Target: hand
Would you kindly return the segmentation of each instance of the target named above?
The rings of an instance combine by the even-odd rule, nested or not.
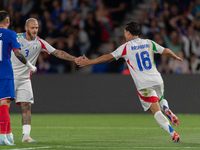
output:
[[[79,56],[81,57],[75,58],[74,62],[78,65],[78,61],[83,58],[83,56]]]
[[[179,57],[176,58],[177,60],[182,62],[182,59]]]
[[[33,66],[35,67],[35,70],[30,72],[35,73],[37,72],[37,67]]]
[[[182,62],[182,59],[181,58],[177,56],[176,58],[172,58],[174,61],[175,59]]]
[[[81,67],[86,66],[91,64],[89,63],[90,61],[84,54],[83,56],[78,58],[77,66],[78,64],[80,68]]]

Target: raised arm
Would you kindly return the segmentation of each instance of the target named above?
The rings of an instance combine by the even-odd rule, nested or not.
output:
[[[95,59],[89,60],[84,54],[82,58],[78,60],[77,65],[79,65],[81,67],[89,65],[102,63],[107,62],[115,58],[114,57],[112,54],[106,54],[108,55],[103,55]]]
[[[182,62],[182,59],[172,52],[170,49],[166,48],[165,48],[162,54],[164,54],[174,59],[178,60]]]
[[[16,49],[15,51],[14,49],[14,53],[17,58],[24,64],[33,72],[31,73],[36,73],[37,72],[37,68],[34,66],[28,61],[27,60],[22,53],[20,49]]]
[[[55,51],[50,54],[52,54],[58,58],[69,61],[75,61],[76,58],[77,60],[77,57],[73,56],[62,50],[60,50],[56,49]]]

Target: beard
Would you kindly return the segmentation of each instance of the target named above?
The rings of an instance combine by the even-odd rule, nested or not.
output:
[[[27,34],[28,32],[28,34],[32,40],[36,38],[36,36],[32,36],[30,31],[28,30]]]

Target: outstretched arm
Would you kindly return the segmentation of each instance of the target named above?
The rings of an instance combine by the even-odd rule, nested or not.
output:
[[[17,58],[24,64],[33,72],[31,73],[36,73],[37,72],[37,68],[34,66],[28,61],[27,60],[24,56],[20,50],[21,49],[18,49],[14,50],[14,53]]]
[[[172,52],[170,49],[166,48],[165,48],[163,52],[163,54],[164,54],[172,58],[182,62],[182,59]]]
[[[77,60],[77,57],[75,57],[62,50],[58,50],[56,49],[55,51],[50,54],[52,54],[58,58],[69,61],[75,61],[76,58]]]
[[[95,59],[89,60],[84,54],[82,58],[79,58],[78,63],[77,61],[77,65],[79,65],[81,67],[89,65],[102,63],[107,62],[115,58],[114,57],[112,54],[106,54],[108,55],[103,55]]]

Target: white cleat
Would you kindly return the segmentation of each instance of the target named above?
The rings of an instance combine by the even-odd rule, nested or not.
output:
[[[13,144],[7,139],[7,137],[4,136],[0,136],[0,145],[15,145],[14,143]],[[14,142],[14,141],[13,142]]]
[[[23,137],[22,142],[36,142],[38,141],[33,140],[29,135],[23,134]]]
[[[14,140],[12,132],[11,134],[7,134],[7,138],[10,143],[13,144],[14,144]]]

